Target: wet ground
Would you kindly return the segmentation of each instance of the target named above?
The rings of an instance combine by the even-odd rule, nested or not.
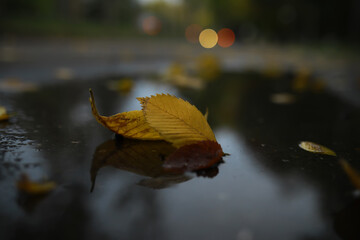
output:
[[[141,74],[131,74],[135,86],[126,94],[109,90],[106,83],[114,78],[101,78],[64,81],[55,81],[51,84],[39,85],[34,91],[20,92],[1,92],[0,101],[13,115],[9,122],[0,122],[0,239],[219,239],[253,240],[263,239],[359,239],[360,203],[353,186],[339,164],[339,159],[345,159],[356,169],[360,169],[360,110],[356,100],[350,102],[345,90],[339,95],[327,87],[294,91],[292,82],[296,74],[290,71],[277,76],[250,71],[240,73],[227,71],[201,90],[179,88]],[[104,116],[141,108],[135,97],[148,96],[155,93],[166,92],[188,100],[203,112],[209,110],[209,123],[224,151],[229,154],[217,168],[202,176],[195,173],[172,176],[162,175],[159,161],[147,162],[145,158],[135,163],[119,154],[125,149],[138,149],[139,144],[150,155],[157,149],[166,150],[169,146],[163,143],[142,143],[115,138],[114,134],[97,123],[91,114],[88,88],[93,88],[99,110]],[[25,194],[17,189],[16,182],[24,172],[34,181],[53,180],[58,186],[46,196],[34,196]],[[329,147],[337,153],[337,157],[310,153],[298,147],[299,141],[311,141]],[[352,85],[351,99],[357,99],[358,85]],[[111,155],[111,161],[103,160]]]

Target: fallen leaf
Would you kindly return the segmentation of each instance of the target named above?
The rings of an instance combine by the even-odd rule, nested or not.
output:
[[[130,92],[133,87],[134,84],[132,79],[128,78],[124,78],[117,81],[112,81],[108,83],[108,88],[111,90],[123,93],[127,93]]]
[[[295,77],[292,82],[292,89],[297,92],[303,92],[309,87],[309,83],[310,73],[311,75],[310,69],[309,69],[305,67],[302,67],[298,69],[298,70]]]
[[[272,94],[270,97],[271,102],[275,103],[276,104],[290,104],[294,103],[296,99],[294,95],[293,94],[285,93],[275,93],[277,94]]]
[[[327,155],[336,156],[336,153],[332,150],[326,147],[319,144],[318,144],[311,142],[306,141],[302,141],[301,143],[300,141],[299,147],[303,149],[304,150],[315,153],[323,154]]]
[[[169,66],[169,67],[167,71],[164,75],[164,81],[172,84],[179,87],[195,89],[200,90],[204,88],[205,86],[205,82],[200,78],[193,77],[188,74],[184,66],[178,63],[174,63]]]
[[[112,131],[125,137],[130,138],[146,140],[159,140],[163,139],[158,132],[153,129],[145,120],[144,115],[142,111],[133,111],[121,113],[112,116],[106,117],[108,116],[101,116],[98,112],[95,104],[95,100],[92,92],[90,88],[90,100],[89,98],[91,104],[92,112],[98,122],[104,126]]]
[[[188,102],[170,95],[158,94],[154,96],[142,98],[138,98],[142,105],[146,120],[152,128],[156,129],[165,140],[171,142],[174,146],[179,147],[201,141],[205,141],[208,140],[216,142],[216,138],[205,117],[197,108]]]
[[[360,174],[354,169],[351,166],[346,160],[342,159],[339,161],[343,169],[354,186],[358,189],[360,189]]]
[[[37,86],[35,84],[31,83],[24,82],[17,78],[8,78],[0,80],[0,91],[9,92],[26,92],[35,91],[37,90]]]
[[[5,107],[1,106],[0,107],[0,121],[7,121],[9,119],[9,115],[8,115]]]
[[[319,93],[317,92],[321,92],[325,89],[326,85],[326,82],[322,79],[319,78],[315,79],[311,86],[311,90],[314,92]]]
[[[211,81],[215,79],[220,75],[221,69],[220,64],[218,58],[214,55],[205,54],[205,55],[200,56],[197,60],[196,69],[200,78],[205,79],[203,80]]]
[[[56,185],[54,182],[50,181],[40,183],[34,182],[29,179],[27,175],[23,174],[20,179],[17,183],[17,188],[22,191],[32,195],[39,195],[46,194],[53,190],[56,186]]]
[[[181,147],[169,156],[167,157],[163,166],[166,171],[173,172],[177,172],[194,171],[208,168],[221,161],[224,154],[221,147],[217,142],[209,141],[203,141]]]
[[[64,80],[70,80],[74,77],[74,73],[73,73],[72,69],[64,67],[60,67],[55,70],[55,76],[57,79]]]
[[[270,59],[272,60],[268,60],[268,61],[262,70],[262,74],[265,76],[269,78],[274,78],[272,79],[280,78],[284,73],[282,67],[281,69],[281,64],[276,61],[276,59]]]

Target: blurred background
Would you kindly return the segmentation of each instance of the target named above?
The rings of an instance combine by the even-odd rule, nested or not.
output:
[[[186,75],[187,79],[175,80],[178,84],[191,85],[188,76],[204,78],[204,69],[209,69],[208,64],[217,64],[218,68],[225,71],[240,72],[251,70],[275,76],[289,71],[305,77],[312,75],[325,82],[336,92],[357,88],[359,84],[358,56],[360,32],[360,2],[355,0],[335,1],[238,0],[217,1],[213,0],[153,0],[123,1],[109,0],[105,1],[89,0],[60,1],[56,0],[3,0],[0,4],[0,79],[14,84],[14,80],[37,82],[52,82],[60,79],[90,79],[108,75],[135,74],[159,74],[164,77],[174,79],[174,75]]]
[[[18,0],[3,0],[0,7],[1,11],[1,26],[2,38],[14,34],[24,36],[44,36],[63,37],[67,36],[90,37],[144,37],[143,33],[165,37],[183,37],[185,28],[191,24],[198,24],[202,27],[218,29],[225,27],[231,28],[235,32],[238,42],[268,40],[282,42],[287,42],[342,43],[356,43],[360,36],[360,3],[355,0],[348,0],[340,2],[333,0],[328,1],[264,0],[229,0],[225,1],[205,0],[200,1],[190,0],[140,0],[134,1],[126,0],[122,1],[110,0],[105,1],[95,0],[76,0],[72,1],[48,0],[36,0],[32,1]],[[151,32],[147,28],[153,28]]]

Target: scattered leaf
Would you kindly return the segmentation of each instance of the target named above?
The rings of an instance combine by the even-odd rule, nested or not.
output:
[[[112,131],[125,137],[130,138],[146,140],[161,140],[162,138],[157,131],[154,130],[145,120],[144,115],[142,111],[133,111],[121,113],[112,116],[106,117],[108,116],[101,116],[98,112],[95,104],[95,100],[92,92],[90,88],[90,101],[93,114],[98,122],[104,126]]]
[[[128,78],[124,78],[117,81],[112,81],[108,83],[108,88],[111,90],[123,93],[127,93],[130,92],[133,87],[134,84],[132,79]]]
[[[55,76],[57,79],[64,80],[71,80],[74,76],[74,75],[73,71],[69,68],[63,67],[59,67],[61,68],[57,68],[55,72]]]
[[[27,175],[23,174],[20,179],[17,183],[17,188],[22,191],[32,195],[39,195],[46,194],[53,190],[56,186],[57,185],[53,182],[49,181],[41,183],[33,182],[29,179]]]
[[[194,106],[188,102],[170,95],[158,94],[154,96],[142,98],[138,98],[142,105],[146,120],[150,126],[157,130],[165,140],[171,142],[174,146],[179,147],[201,141],[209,140],[216,142],[215,136],[203,114]]]
[[[315,153],[323,154],[327,155],[336,156],[336,153],[332,150],[324,146],[311,142],[306,141],[302,141],[301,143],[300,141],[299,147],[303,149],[304,150]]]
[[[35,91],[37,90],[37,86],[32,83],[28,83],[24,82],[17,78],[8,78],[0,81],[0,91],[9,92],[26,92]]]
[[[7,121],[9,119],[9,115],[8,115],[5,107],[1,106],[0,107],[0,121]]]
[[[303,67],[298,70],[296,75],[292,82],[292,87],[294,91],[299,92],[304,92],[309,86],[310,69]]]
[[[354,169],[351,166],[346,160],[342,159],[341,158],[340,163],[343,169],[354,186],[358,189],[360,189],[360,174]]]
[[[321,92],[325,89],[326,85],[325,81],[322,79],[319,78],[315,79],[311,86],[312,91],[317,92]]]
[[[272,94],[270,97],[271,102],[272,102],[276,104],[290,104],[294,103],[296,99],[294,95],[293,94],[285,93],[279,93],[275,94]]]
[[[206,86],[205,85],[204,81],[200,78],[198,78],[190,76],[182,65],[178,63],[172,63],[164,76],[164,81],[168,82],[174,85],[179,87],[195,89],[199,90],[204,88]]]
[[[167,158],[163,166],[166,171],[173,172],[177,172],[194,171],[202,169],[208,168],[221,161],[224,154],[221,147],[217,142],[209,141],[203,141],[181,147],[169,156]]]
[[[217,57],[213,55],[205,54],[207,55],[203,55],[198,58],[196,66],[199,77],[205,80],[210,81],[211,81],[217,78],[220,74],[221,69],[219,61]]]
[[[281,67],[280,63],[279,63],[274,59],[269,59],[268,61],[262,70],[262,74],[266,77],[276,79],[274,78],[279,78],[283,75],[283,71]]]
[[[0,61],[7,62],[14,62],[19,59],[17,58],[19,57],[17,51],[17,49],[13,47],[9,46],[4,46],[0,48]]]

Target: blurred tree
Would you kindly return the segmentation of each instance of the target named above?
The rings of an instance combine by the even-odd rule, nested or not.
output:
[[[2,17],[6,17],[17,16],[15,17],[24,16],[44,16],[48,17],[53,15],[55,12],[55,0],[33,0],[29,1],[25,0],[2,0],[0,5],[1,9]]]
[[[139,6],[136,1],[128,0],[90,0],[88,3],[88,18],[90,19],[99,20],[108,23],[131,23],[136,20],[139,13]]]

